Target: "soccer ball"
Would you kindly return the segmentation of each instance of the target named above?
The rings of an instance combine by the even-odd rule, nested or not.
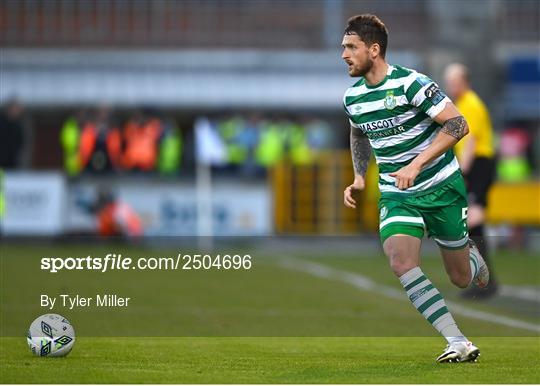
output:
[[[73,347],[75,340],[75,332],[72,326],[67,319],[60,315],[56,314],[45,314],[35,319],[30,326],[27,336],[27,341],[30,348],[35,355],[40,356],[49,356],[58,357],[67,355]]]

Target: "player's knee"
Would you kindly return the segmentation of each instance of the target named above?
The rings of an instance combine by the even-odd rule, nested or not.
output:
[[[398,250],[393,253],[389,253],[390,265],[392,270],[397,277],[399,277],[417,266],[416,262],[408,260],[406,255]]]
[[[410,238],[408,240],[390,238],[382,245],[385,253],[389,259],[390,265],[392,270],[397,277],[401,276],[412,269],[418,266],[418,259],[419,241],[411,243]]]

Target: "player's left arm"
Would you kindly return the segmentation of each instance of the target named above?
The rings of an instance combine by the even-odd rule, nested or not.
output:
[[[445,108],[433,119],[442,126],[433,142],[407,165],[389,176],[396,178],[396,185],[399,189],[403,190],[413,186],[415,180],[422,168],[454,146],[460,139],[467,135],[469,131],[467,123],[465,119],[459,112],[452,102],[447,102]]]

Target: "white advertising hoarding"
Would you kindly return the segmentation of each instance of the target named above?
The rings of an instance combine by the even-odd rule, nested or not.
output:
[[[1,222],[2,233],[6,235],[57,235],[63,231],[63,213],[66,189],[64,177],[61,173],[53,172],[5,172],[4,177],[5,211],[4,217]]]
[[[119,200],[128,203],[141,218],[144,228],[144,234],[150,236],[196,236],[198,216],[197,209],[197,190],[194,184],[187,181],[161,181],[153,179],[128,178],[114,179],[86,178],[68,183],[61,172],[4,172],[5,213],[0,225],[2,234],[9,236],[51,236],[66,233],[95,232],[97,228],[95,213],[88,208],[94,204],[98,190],[105,188],[111,191]],[[273,229],[271,191],[265,182],[242,182],[228,180],[215,182],[212,188],[212,234],[216,236],[261,236],[271,234]]]
[[[71,232],[95,230],[96,226],[93,215],[81,203],[87,203],[95,197],[98,190],[107,187],[119,200],[129,204],[142,219],[145,235],[154,236],[196,236],[198,216],[197,211],[197,190],[194,184],[186,182],[166,182],[141,180],[134,178],[106,182],[94,179],[81,181],[70,185],[67,203],[66,231]],[[272,233],[272,202],[270,189],[265,182],[245,183],[230,181],[217,181],[212,188],[212,234],[216,236],[251,236],[268,235]]]

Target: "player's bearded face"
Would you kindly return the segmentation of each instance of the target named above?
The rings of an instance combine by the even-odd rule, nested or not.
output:
[[[359,39],[358,35],[345,35],[342,43],[343,49],[342,57],[348,66],[348,72],[351,77],[365,76],[371,69],[373,65],[373,61],[370,57],[367,45]]]
[[[373,65],[373,60],[366,55],[366,56],[363,60],[356,64],[353,64],[353,66],[349,67],[349,75],[354,77],[363,76],[370,71]]]

